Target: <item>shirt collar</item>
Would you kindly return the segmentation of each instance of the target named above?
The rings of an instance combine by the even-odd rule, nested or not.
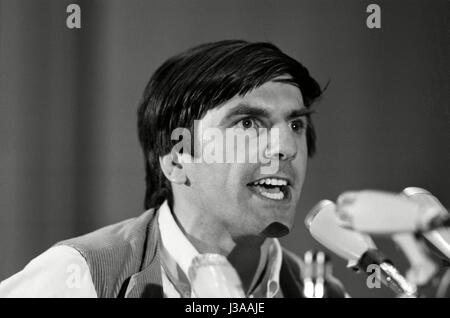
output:
[[[280,289],[280,284],[279,280],[282,261],[282,248],[279,242],[276,238],[271,238],[266,240],[264,244],[261,247],[261,253],[260,262],[250,289],[251,293],[251,296],[258,297],[264,297],[271,298],[276,296]],[[255,286],[256,281],[261,282]],[[264,277],[260,278],[261,274]]]
[[[188,271],[192,261],[199,253],[186,237],[178,225],[173,216],[167,201],[160,206],[158,220],[162,244],[166,256],[171,258],[170,263],[176,263],[182,271],[187,278],[188,276]],[[254,291],[250,294],[257,296],[261,293],[261,297],[273,297],[279,292],[279,279],[282,261],[282,248],[279,242],[276,238],[269,238],[261,247],[261,255],[259,264],[250,291]],[[259,281],[260,282],[257,286],[253,286]],[[259,279],[261,275],[265,276],[261,279]]]
[[[164,248],[169,255],[181,269],[188,278],[188,270],[192,261],[199,253],[186,237],[176,222],[166,200],[159,209],[159,216],[158,221],[160,229],[162,244]]]

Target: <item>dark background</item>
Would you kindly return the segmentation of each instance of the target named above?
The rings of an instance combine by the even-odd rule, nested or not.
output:
[[[435,194],[446,207],[450,205],[449,162],[450,112],[448,104],[450,94],[449,1],[337,1],[333,0],[253,1],[162,0],[158,1],[32,1],[2,0],[0,4],[0,281],[20,270],[30,260],[59,240],[78,235],[141,213],[144,191],[143,160],[136,133],[136,112],[138,100],[150,75],[168,57],[199,43],[234,38],[255,41],[270,41],[307,66],[313,76],[323,85],[331,81],[315,117],[318,134],[318,154],[311,160],[293,233],[281,241],[300,256],[309,248],[320,248],[308,234],[303,224],[304,216],[315,203],[324,198],[335,200],[342,191],[367,188],[399,191],[408,186],[423,187]],[[393,296],[389,290],[367,290],[364,278],[346,269],[343,262],[333,256],[335,272],[353,297]],[[80,3],[82,28],[70,30],[66,26],[66,6],[71,3]],[[373,2],[381,6],[381,29],[368,29],[366,7]],[[399,250],[388,240],[376,241],[404,270],[406,265]]]

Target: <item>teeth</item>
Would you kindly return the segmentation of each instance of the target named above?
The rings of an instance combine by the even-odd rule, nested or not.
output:
[[[260,194],[270,199],[278,200],[282,200],[284,197],[284,193],[280,191],[281,192],[275,193],[260,192],[262,193]]]
[[[265,178],[253,183],[255,185],[262,185],[264,184],[276,186],[285,186],[287,185],[287,181],[282,179],[274,178]]]
[[[283,200],[285,196],[285,194],[281,189],[280,187],[271,188],[270,192],[266,192],[268,191],[262,186],[258,186],[258,184],[255,188],[256,191],[261,195],[269,199],[276,200]]]

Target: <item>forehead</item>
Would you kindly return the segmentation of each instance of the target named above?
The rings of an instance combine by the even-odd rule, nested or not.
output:
[[[244,97],[236,96],[232,98],[232,99],[221,105],[208,111],[202,119],[204,124],[215,125],[219,123],[221,119],[225,117],[231,110],[239,105],[244,103],[256,108],[260,108],[264,110],[274,119],[283,118],[293,111],[305,108],[302,96],[299,88],[291,84],[271,81],[266,83],[243,96]]]

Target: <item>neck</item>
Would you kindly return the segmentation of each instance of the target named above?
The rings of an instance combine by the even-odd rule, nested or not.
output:
[[[179,204],[175,203],[173,209],[173,214],[178,225],[190,242],[196,248],[199,253],[212,253],[224,255],[237,272],[243,285],[244,290],[248,291],[255,275],[261,255],[261,247],[265,240],[265,237],[259,236],[233,237],[225,225],[218,220],[214,218],[212,214],[197,207],[193,207],[187,202],[179,202]]]

